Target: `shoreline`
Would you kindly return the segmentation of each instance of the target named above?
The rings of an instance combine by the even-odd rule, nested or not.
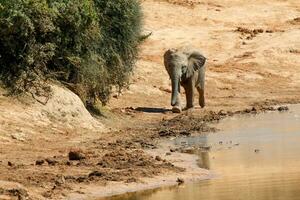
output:
[[[168,159],[168,161],[177,167],[181,167],[185,169],[185,172],[170,173],[166,175],[159,175],[154,177],[148,178],[142,178],[139,182],[131,183],[127,184],[123,182],[111,182],[104,186],[90,186],[83,188],[74,188],[77,192],[69,194],[67,199],[78,200],[110,200],[110,198],[121,196],[132,193],[153,190],[158,189],[162,189],[166,187],[171,187],[181,185],[181,183],[178,183],[178,179],[185,181],[183,184],[189,183],[193,183],[213,178],[217,175],[209,170],[204,169],[199,167],[197,163],[198,157],[197,155],[190,153],[173,152],[169,155],[164,154],[171,151],[169,150],[175,146],[172,146],[163,139],[158,139],[160,140],[158,149],[150,150],[145,150],[145,153],[153,157],[157,155],[165,155],[160,158],[164,159]],[[277,112],[288,111],[291,106],[300,104],[281,104],[277,105],[265,107],[261,110],[257,110],[253,111],[251,109],[247,109],[236,111],[233,115],[230,114],[218,113],[223,116],[220,120],[227,119],[228,117],[249,115],[253,115],[262,114],[266,112]],[[213,123],[219,123],[218,119],[217,122],[213,120],[209,122],[210,126]],[[208,131],[210,132],[205,132],[205,134],[210,134],[214,131]],[[81,194],[78,194],[79,190]]]
[[[84,194],[73,193],[69,194],[67,199],[78,200],[94,200],[109,199],[121,195],[125,195],[129,193],[139,192],[175,186],[179,185],[177,179],[184,180],[184,184],[194,182],[211,179],[214,176],[211,171],[201,168],[197,164],[198,155],[191,154],[174,152],[170,155],[166,156],[162,156],[162,160],[163,159],[167,158],[169,162],[178,167],[186,168],[184,172],[175,173],[171,173],[164,175],[163,174],[152,178],[143,178],[137,183],[133,183],[127,184],[122,182],[110,183],[105,186],[93,186],[82,189],[79,191]],[[166,145],[161,148],[151,151],[145,151],[150,155],[154,156],[160,153],[168,151],[168,147]]]

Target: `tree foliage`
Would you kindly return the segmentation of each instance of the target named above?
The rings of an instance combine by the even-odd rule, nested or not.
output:
[[[84,102],[99,100],[104,104],[108,101],[112,86],[116,86],[121,89],[128,84],[128,78],[133,69],[140,40],[141,26],[141,9],[138,0],[0,0],[0,79],[14,93],[30,92],[39,95],[48,91],[47,80],[52,79],[58,80],[70,88],[81,97]]]

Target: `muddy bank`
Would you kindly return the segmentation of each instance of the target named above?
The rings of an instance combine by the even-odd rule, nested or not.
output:
[[[169,119],[163,118],[160,122],[156,123],[144,124],[144,128],[129,128],[122,130],[103,133],[96,138],[86,139],[82,140],[75,144],[68,144],[68,146],[57,145],[53,144],[55,150],[50,154],[25,157],[32,151],[30,141],[23,141],[18,145],[6,146],[6,148],[1,148],[2,151],[14,148],[18,154],[2,157],[0,163],[0,174],[1,180],[13,183],[20,183],[23,187],[20,193],[15,189],[5,189],[0,185],[0,195],[16,197],[23,196],[29,199],[53,199],[65,199],[72,193],[72,198],[94,196],[108,196],[125,192],[159,187],[168,185],[177,184],[177,180],[191,181],[209,178],[210,174],[208,171],[198,168],[196,164],[196,156],[188,155],[182,153],[189,153],[189,149],[175,149],[170,146],[163,146],[159,144],[164,138],[177,137],[182,137],[216,131],[212,122],[216,122],[226,117],[241,114],[256,114],[268,111],[274,111],[281,112],[289,109],[284,107],[256,106],[236,112],[222,110],[218,112],[209,111],[199,112],[192,112],[188,111],[179,115],[175,115]],[[128,112],[140,112],[130,108]],[[43,149],[44,145],[39,148]]]
[[[198,156],[198,165],[202,168],[208,169],[217,176],[210,179],[177,186],[152,190],[137,192],[105,199],[108,200],[155,200],[160,199],[173,200],[175,196],[177,200],[192,200],[205,199],[209,200],[224,199],[238,199],[249,200],[256,199],[260,200],[271,199],[277,199],[294,200],[298,199],[300,192],[299,188],[300,178],[300,160],[298,159],[300,150],[298,143],[300,136],[300,105],[289,105],[289,112],[269,112],[257,115],[240,115],[227,118],[216,124],[215,126],[221,130],[215,133],[196,135],[189,137],[171,138],[166,141],[169,145],[175,145],[175,149],[185,149],[190,153]]]

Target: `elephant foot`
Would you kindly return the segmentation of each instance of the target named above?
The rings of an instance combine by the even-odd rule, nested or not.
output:
[[[187,111],[193,111],[194,109],[194,107],[186,107],[182,110]]]
[[[175,113],[181,113],[182,109],[181,111],[181,107],[177,106],[175,106],[172,108],[172,112]]]
[[[199,104],[201,108],[204,108],[205,106],[205,102],[201,100],[199,100]]]

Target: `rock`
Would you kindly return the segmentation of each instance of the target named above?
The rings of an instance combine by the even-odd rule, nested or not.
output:
[[[180,131],[180,135],[187,136],[191,136],[191,133],[186,131],[182,131],[181,133]]]
[[[218,115],[223,116],[227,116],[227,112],[223,110],[220,110],[218,113]]]
[[[9,161],[8,162],[8,166],[12,167],[13,165],[13,163]]]
[[[162,161],[162,158],[160,156],[156,156],[155,159],[157,161]]]
[[[210,146],[201,146],[198,148],[209,151],[209,149],[210,151],[212,147]]]
[[[35,165],[42,165],[46,162],[44,160],[36,160]]]
[[[68,155],[70,161],[71,160],[81,160],[86,158],[84,154],[79,150],[73,150],[71,151],[70,151]]]
[[[168,156],[172,154],[169,152],[166,153],[167,157]]]
[[[184,183],[184,179],[182,178],[177,178],[176,182],[179,184],[183,184]]]
[[[58,164],[58,160],[57,162],[56,160],[52,158],[48,158],[44,160],[49,164],[47,165],[54,165]]]
[[[254,151],[255,153],[259,153],[260,150],[259,149],[255,149]]]
[[[73,164],[69,161],[68,160],[65,164],[69,166],[71,166]]]
[[[286,111],[288,111],[290,109],[286,106],[281,106],[276,109],[281,112]]]
[[[171,147],[170,152],[175,152],[177,150],[172,148]]]
[[[11,138],[16,140],[24,142],[26,139],[25,134],[21,132],[19,132],[11,134]]]
[[[55,182],[55,183],[57,186],[61,186],[61,185],[65,184],[66,181],[64,176],[60,176]]]
[[[195,151],[195,149],[191,147],[189,148],[185,148],[181,150],[181,153],[193,154]]]
[[[25,187],[18,183],[13,182],[1,181],[0,179],[0,199],[3,200],[1,199],[5,200],[7,196],[8,197],[9,197],[8,199],[28,200],[31,199]]]
[[[129,183],[138,182],[138,180],[136,178],[132,177],[129,178],[124,182]]]
[[[88,176],[88,177],[92,177],[95,176],[100,177],[104,175],[104,173],[102,172],[96,171],[91,172]]]
[[[249,109],[245,109],[244,112],[247,113],[251,113],[251,110]]]
[[[87,181],[87,177],[85,176],[81,176],[77,178],[76,181],[80,183],[85,181],[86,179]]]
[[[162,137],[175,136],[176,134],[174,131],[170,130],[162,130],[159,132],[159,136]]]

